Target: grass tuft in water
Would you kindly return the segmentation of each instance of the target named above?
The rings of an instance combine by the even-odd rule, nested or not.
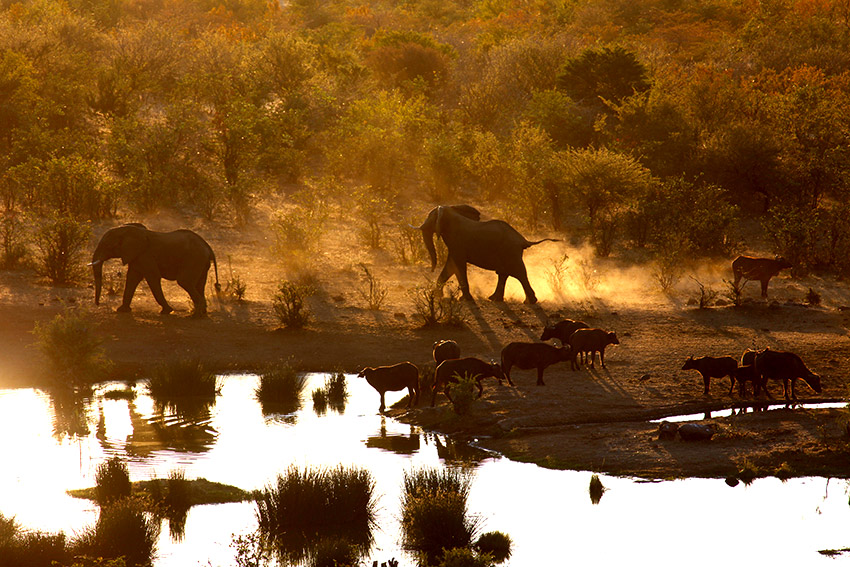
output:
[[[127,464],[118,457],[114,456],[106,461],[98,465],[95,474],[96,485],[95,489],[97,502],[102,506],[106,506],[125,498],[131,495],[132,487],[129,476],[129,470]]]
[[[13,518],[7,518],[0,514],[0,566],[7,567],[50,567],[54,565],[65,565],[71,556],[66,547],[65,534],[52,534],[36,531],[23,531]]]
[[[212,403],[219,391],[219,386],[217,377],[213,372],[206,369],[199,359],[174,359],[156,368],[151,377],[148,384],[149,392],[156,402],[162,405],[172,405],[182,399],[191,398],[199,399]]]
[[[491,531],[483,534],[479,537],[474,546],[479,554],[488,554],[494,563],[502,563],[510,557],[512,552],[512,540],[508,535],[498,531]]]
[[[102,508],[99,518],[95,526],[85,531],[73,542],[72,547],[75,554],[114,559],[121,557],[125,559],[127,566],[146,566],[151,564],[156,550],[156,542],[159,535],[159,524],[144,513],[144,503],[134,499],[125,499],[106,508]]]
[[[278,475],[275,483],[254,494],[259,530],[276,542],[282,554],[297,562],[314,552],[319,541],[325,538],[344,539],[361,551],[366,551],[372,542],[372,531],[375,526],[375,482],[370,472],[361,468],[340,466],[332,469],[299,468],[292,466],[284,474]]]
[[[320,416],[325,414],[327,410],[328,404],[327,394],[324,388],[313,390],[312,395],[313,407],[316,414]]]
[[[312,395],[314,410],[318,415],[324,415],[329,407],[339,413],[344,412],[348,397],[347,385],[345,376],[342,371],[335,371],[326,377],[325,382],[323,387],[313,391]]]
[[[600,502],[603,495],[606,489],[599,478],[598,474],[593,474],[590,481],[589,488],[589,493],[592,504],[596,505]]]
[[[290,413],[299,409],[301,404],[301,395],[305,387],[307,379],[305,375],[297,373],[291,364],[287,362],[268,369],[260,375],[259,385],[255,390],[255,395],[262,405],[264,413],[271,413],[276,411],[284,413]]]
[[[434,469],[426,468],[404,473],[402,501],[402,527],[403,543],[406,548],[425,554],[428,563],[434,563],[444,549],[470,548],[478,528],[479,521],[467,514],[467,503],[471,482],[471,475],[458,469]]]

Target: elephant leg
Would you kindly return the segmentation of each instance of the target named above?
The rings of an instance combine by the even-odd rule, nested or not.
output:
[[[455,275],[455,268],[453,262],[449,259],[447,259],[446,263],[442,269],[436,280],[436,284],[438,288],[442,288],[446,282],[450,279],[452,275]]]
[[[173,312],[173,308],[169,305],[164,296],[161,285],[161,279],[158,277],[146,277],[145,279],[154,296],[155,299],[161,307],[160,314],[164,315]]]
[[[130,312],[131,310],[130,305],[136,290],[143,277],[139,271],[130,266],[128,267],[123,295],[122,304],[117,309],[118,312]]]
[[[496,288],[494,292],[488,299],[492,301],[497,301],[499,302],[504,301],[504,293],[507,280],[508,276],[507,274],[498,273],[498,279]]]
[[[202,316],[206,314],[206,301],[203,286],[206,280],[201,280],[200,286],[197,281],[190,281],[178,280],[178,284],[188,293],[193,303],[193,316]]]
[[[525,293],[525,304],[534,304],[538,301],[535,293],[529,282],[525,265],[521,263],[515,276],[514,276],[521,284]]]
[[[464,263],[455,264],[455,272],[462,294],[462,299],[470,301],[475,301],[470,291],[467,274],[467,265],[465,261]]]

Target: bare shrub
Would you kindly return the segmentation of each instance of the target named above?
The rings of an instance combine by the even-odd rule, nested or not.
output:
[[[373,310],[379,310],[383,305],[388,294],[388,289],[379,281],[368,267],[364,263],[360,263],[359,266],[363,272],[361,276],[360,286],[357,289],[358,293],[367,303],[368,309]]]
[[[462,309],[460,289],[455,286],[448,285],[441,288],[432,282],[416,287],[410,293],[415,305],[416,313],[421,320],[424,326],[444,325],[453,326],[462,326],[465,322],[465,317]]]
[[[81,223],[68,216],[56,216],[46,219],[35,234],[35,246],[39,253],[37,269],[40,275],[46,276],[51,283],[55,285],[69,284],[82,278],[83,274],[83,253],[90,237],[91,229],[88,224]]]
[[[7,269],[13,268],[21,264],[27,253],[25,244],[26,232],[25,228],[26,224],[23,219],[22,215],[11,209],[7,209],[0,220],[0,266]]]
[[[569,258],[565,253],[559,258],[551,261],[551,265],[546,274],[547,280],[553,292],[558,295],[563,295],[565,288],[565,281],[568,271],[567,263]]]
[[[732,281],[723,279],[723,281],[726,286],[724,296],[730,300],[735,307],[741,307],[743,300],[743,286],[740,282],[737,284]]]
[[[423,244],[421,232],[416,228],[405,222],[397,224],[398,237],[391,240],[393,252],[401,265],[410,265],[425,260],[426,256],[426,251]]]
[[[307,323],[309,319],[309,312],[305,304],[305,298],[310,294],[310,290],[305,286],[289,281],[285,281],[280,284],[278,291],[274,294],[272,303],[274,312],[283,326],[287,328],[299,329],[304,327]]]
[[[699,292],[698,305],[700,309],[705,309],[717,298],[718,292],[710,287],[705,285],[694,276],[689,277],[695,282],[698,287]]]
[[[579,280],[586,291],[594,291],[599,285],[601,281],[600,275],[592,263],[584,259],[577,261],[575,270]]]

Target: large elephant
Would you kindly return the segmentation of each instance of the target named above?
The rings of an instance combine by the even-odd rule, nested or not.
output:
[[[163,295],[161,279],[174,280],[189,294],[194,305],[193,315],[204,316],[207,310],[205,288],[209,268],[211,263],[215,266],[215,290],[220,291],[215,254],[207,242],[193,231],[183,229],[165,233],[149,230],[141,223],[130,223],[108,230],[102,237],[93,254],[91,265],[93,269],[95,285],[95,303],[99,305],[102,286],[103,263],[107,260],[120,257],[123,263],[128,266],[122,304],[117,308],[118,312],[129,312],[132,299],[138,285],[144,278],[161,308],[162,315],[174,311]]]
[[[448,250],[446,262],[437,279],[437,285],[441,287],[453,274],[457,277],[464,299],[472,300],[467,277],[467,263],[496,272],[498,279],[496,289],[489,299],[495,301],[503,301],[506,282],[510,275],[521,283],[526,295],[525,303],[536,304],[537,298],[529,282],[522,256],[525,249],[545,241],[557,241],[557,239],[544,239],[537,241],[528,241],[506,222],[500,220],[480,221],[480,212],[469,205],[436,206],[420,227],[432,264],[432,271],[436,266],[437,258],[433,235],[441,237]]]

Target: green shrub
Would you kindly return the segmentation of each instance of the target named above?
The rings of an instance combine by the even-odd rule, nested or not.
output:
[[[95,491],[97,500],[101,507],[104,507],[125,498],[127,498],[131,495],[132,487],[129,475],[129,470],[127,464],[118,457],[114,456],[97,466],[95,477],[96,483]]]
[[[52,375],[60,379],[67,380],[73,385],[93,382],[105,378],[113,363],[106,357],[102,338],[96,334],[96,325],[88,315],[81,311],[69,310],[58,315],[46,323],[36,322],[33,330],[39,350],[47,357]]]
[[[260,530],[275,541],[284,552],[296,561],[311,553],[320,540],[326,538],[338,538],[347,540],[359,550],[366,551],[372,542],[372,532],[375,526],[375,482],[369,470],[353,467],[347,468],[342,466],[332,469],[302,469],[292,466],[283,474],[278,475],[275,483],[255,493],[256,512]]]
[[[273,309],[280,323],[286,328],[299,329],[303,328],[309,320],[309,313],[305,304],[305,299],[309,291],[306,286],[300,285],[289,281],[285,281],[280,284],[278,292],[273,297]]]
[[[475,400],[476,382],[474,377],[467,374],[460,376],[454,375],[458,382],[449,384],[449,391],[454,411],[458,415],[469,415],[472,405]]]
[[[306,384],[306,376],[295,371],[291,363],[287,362],[265,370],[260,376],[259,384],[255,391],[256,398],[262,403],[264,411],[278,406],[288,412],[295,411],[300,407],[301,395]]]
[[[475,543],[475,549],[481,554],[488,554],[494,562],[500,563],[506,560],[511,556],[512,540],[508,535],[498,531],[493,531],[482,534]]]
[[[72,283],[82,279],[84,273],[83,266],[83,259],[84,249],[88,242],[91,232],[90,226],[67,216],[54,216],[44,219],[34,236],[35,246],[38,252],[37,261],[37,272],[48,279],[54,285],[63,285]]]

